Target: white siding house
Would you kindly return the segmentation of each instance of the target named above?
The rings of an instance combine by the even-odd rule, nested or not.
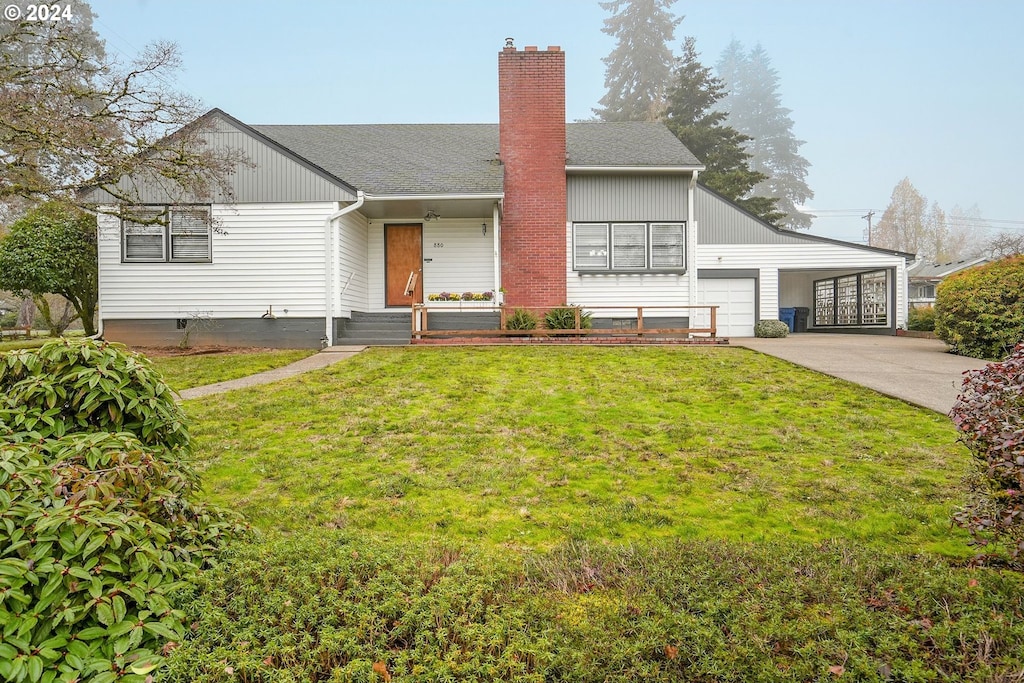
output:
[[[808,331],[856,331],[892,334],[906,320],[906,255],[778,229],[760,221],[697,183],[700,162],[659,123],[567,124],[563,299],[561,225],[542,228],[558,230],[559,238],[537,248],[531,235],[551,236],[505,222],[504,163],[493,155],[500,145],[498,125],[249,126],[218,110],[212,110],[212,143],[244,150],[254,165],[239,165],[232,197],[178,205],[142,183],[138,205],[121,209],[127,217],[103,216],[99,231],[100,325],[106,338],[141,345],[175,345],[188,333],[192,342],[310,348],[335,343],[409,342],[412,306],[440,293],[499,294],[508,268],[532,272],[524,260],[556,254],[554,275],[546,282],[551,306],[574,304],[594,309],[595,327],[627,326],[642,306],[646,327],[702,327],[710,326],[708,311],[693,307],[718,305],[718,336],[750,336],[757,320],[779,318],[781,309],[809,309]],[[491,302],[451,303],[440,324],[472,328],[497,324]],[[528,195],[518,201],[552,200]],[[389,328],[374,331],[374,320]],[[98,192],[97,204],[111,200]]]

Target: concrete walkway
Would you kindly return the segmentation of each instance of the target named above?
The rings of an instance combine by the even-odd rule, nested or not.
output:
[[[182,390],[179,394],[181,400],[187,400],[238,389],[266,384],[313,370],[324,368],[351,357],[366,348],[365,346],[334,346],[323,350],[318,353],[285,366],[233,380]]]
[[[850,381],[903,400],[945,414],[951,409],[958,395],[965,371],[985,366],[986,361],[948,354],[944,342],[932,339],[868,335],[806,333],[780,339],[730,338],[731,345],[746,347],[822,373]]]

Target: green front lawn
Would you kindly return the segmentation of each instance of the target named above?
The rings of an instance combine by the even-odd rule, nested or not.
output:
[[[440,537],[490,545],[543,548],[569,540],[630,542],[660,538],[850,540],[887,548],[964,556],[964,535],[949,530],[949,511],[960,495],[967,458],[946,418],[741,348],[552,348],[374,349],[325,371],[260,389],[232,393],[190,403],[210,498],[242,509],[257,526],[267,530],[294,531],[317,527],[370,531],[424,539]]]
[[[968,458],[946,418],[747,350],[724,348],[376,348],[330,368],[270,385],[183,403],[192,418],[208,498],[244,512],[260,532],[252,542],[239,543],[182,598],[192,629],[161,681],[733,681],[1016,681],[1024,678],[1024,580],[1019,573],[967,567],[966,535],[949,524],[949,514],[962,496]]]
[[[163,375],[170,386],[178,391],[189,388],[235,379],[284,366],[314,354],[313,350],[272,350],[166,356],[150,358],[154,365]]]

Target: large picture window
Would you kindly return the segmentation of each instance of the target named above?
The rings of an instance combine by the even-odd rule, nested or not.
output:
[[[815,304],[814,309],[814,325],[819,327],[832,326],[883,326],[889,323],[888,275],[886,271],[880,270],[814,281]]]
[[[188,206],[154,206],[134,207],[126,211],[122,219],[122,260],[128,262],[211,262],[211,214],[209,205]]]
[[[573,270],[581,272],[683,272],[685,268],[685,223],[656,223],[638,222],[634,223],[577,223],[573,225]]]

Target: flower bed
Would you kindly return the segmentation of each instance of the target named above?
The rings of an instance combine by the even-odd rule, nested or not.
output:
[[[482,293],[466,292],[460,294],[447,292],[433,293],[428,295],[427,300],[432,303],[437,302],[492,302],[494,299],[494,291],[487,291]]]

